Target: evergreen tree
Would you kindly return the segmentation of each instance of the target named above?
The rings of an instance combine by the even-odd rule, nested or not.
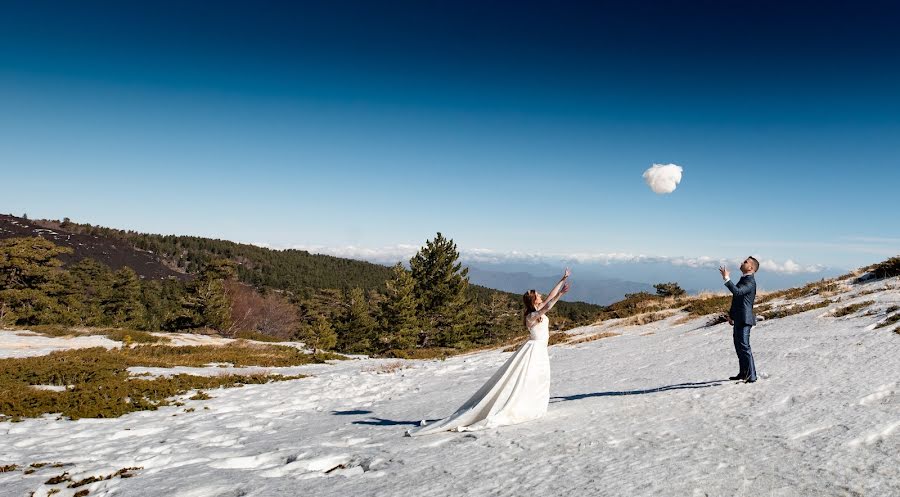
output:
[[[677,282],[669,282],[667,283],[659,283],[653,286],[656,290],[658,296],[665,297],[679,297],[685,295],[687,292],[679,286]]]
[[[56,257],[71,252],[71,249],[57,246],[51,242],[39,237],[32,238],[13,238],[0,241],[0,323],[27,325],[59,322],[62,308],[57,300],[52,296],[61,292],[56,277],[62,264]]]
[[[189,289],[182,300],[183,312],[178,317],[178,326],[192,328],[207,327],[221,331],[227,330],[231,322],[231,310],[225,283],[226,279],[233,277],[235,264],[230,261],[214,260],[205,266],[199,278],[191,282]]]
[[[57,257],[63,254],[68,254],[73,251],[66,247],[60,247],[48,240],[38,237],[30,238],[13,238],[0,240],[0,289],[38,289],[44,284],[50,281],[54,272],[63,264]]]
[[[143,286],[143,301],[147,310],[146,329],[153,331],[159,330],[176,331],[194,327],[197,318],[192,309],[183,305],[188,299],[188,287],[180,281],[171,278],[166,280],[145,282]]]
[[[110,268],[94,259],[86,258],[70,266],[68,271],[70,276],[69,282],[71,286],[69,292],[75,298],[80,300],[79,309],[79,323],[84,326],[108,326],[113,324],[111,317],[106,315],[104,304],[110,297],[113,291],[113,275]]]
[[[225,281],[235,277],[235,262],[218,259],[210,262],[204,269],[201,276],[201,289],[200,293],[203,304],[203,320],[205,325],[217,330],[226,330],[230,325],[231,316],[230,309],[230,303],[226,294]]]
[[[410,273],[399,263],[392,268],[392,278],[387,283],[387,291],[380,307],[380,320],[381,332],[379,336],[379,346],[380,350],[397,349],[406,349],[415,347],[420,327],[417,312],[417,302],[415,296],[415,281]]]
[[[354,288],[345,293],[345,305],[346,311],[340,327],[340,332],[337,337],[340,350],[350,353],[371,353],[373,339],[377,323],[371,314],[365,292],[360,288]]]
[[[522,321],[522,313],[513,303],[510,298],[500,293],[495,293],[483,307],[482,314],[484,318],[483,324],[485,331],[483,338],[485,343],[493,343],[511,338],[522,332],[524,328]]]
[[[142,290],[140,280],[137,274],[130,267],[124,267],[114,273],[109,292],[104,300],[104,313],[115,326],[132,328],[136,329],[144,326],[146,321],[146,309],[142,300]]]
[[[301,326],[296,338],[304,343],[308,347],[313,348],[314,352],[321,350],[329,350],[335,347],[337,343],[337,336],[329,320],[325,317],[321,315],[316,315],[312,322]]]
[[[415,281],[415,292],[418,302],[419,315],[425,322],[426,329],[421,332],[419,338],[419,345],[423,347],[440,346],[463,346],[474,331],[474,316],[472,300],[469,294],[468,268],[462,268],[455,242],[446,238],[439,232],[434,240],[429,240],[410,261],[412,276]]]

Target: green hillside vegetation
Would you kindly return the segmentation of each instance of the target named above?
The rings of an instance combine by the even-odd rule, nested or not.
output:
[[[143,279],[129,266],[114,271],[90,257],[64,267],[58,258],[72,250],[39,237],[11,238],[0,241],[0,325],[25,327],[42,326],[104,328],[107,335],[119,328],[121,336],[146,337],[138,332],[172,331],[213,332],[230,337],[267,337],[273,340],[302,340],[316,349],[353,353],[407,356],[437,349],[441,355],[497,344],[524,333],[520,319],[520,296],[470,285],[454,243],[439,233],[410,262],[411,271],[398,264],[394,268],[294,250],[280,251],[219,240],[201,238],[151,235],[52,221],[41,225],[97,236],[111,237],[163,256],[163,260],[191,274],[191,279]],[[601,307],[582,303],[559,303],[556,309],[555,327],[563,328],[595,321]]]

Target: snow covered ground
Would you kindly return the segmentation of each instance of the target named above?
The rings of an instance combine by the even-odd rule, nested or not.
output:
[[[45,355],[58,350],[98,347],[115,348],[119,347],[123,344],[100,335],[92,335],[68,337],[51,337],[25,330],[12,331],[8,330],[0,330],[0,358],[16,358]]]
[[[62,463],[61,467],[44,466],[27,475],[20,470],[0,474],[0,495],[54,495],[66,497],[86,488],[91,496],[231,497],[242,496],[432,496],[580,495],[762,496],[900,496],[900,336],[887,328],[874,329],[890,305],[900,305],[898,279],[855,286],[853,292],[881,290],[867,295],[843,294],[840,304],[758,324],[750,339],[761,379],[753,385],[726,381],[738,368],[727,323],[704,329],[705,318],[678,324],[678,316],[646,325],[616,328],[620,336],[550,348],[553,377],[549,414],[535,422],[475,433],[449,433],[417,438],[403,438],[404,430],[420,420],[450,415],[510,354],[496,350],[436,361],[355,360],[291,368],[289,372],[313,375],[299,380],[210,391],[212,399],[109,419],[58,420],[53,416],[0,425],[0,464]],[[74,488],[45,482],[66,471],[71,482],[110,475],[130,466],[132,478],[115,476]],[[845,317],[832,317],[833,309],[872,299],[874,305]],[[609,324],[578,333],[608,332]]]

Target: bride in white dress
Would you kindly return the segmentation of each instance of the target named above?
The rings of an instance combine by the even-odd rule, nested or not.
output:
[[[523,295],[525,308],[523,321],[531,336],[480,389],[451,416],[434,422],[411,429],[406,432],[406,436],[416,436],[448,431],[473,431],[520,423],[541,417],[546,413],[549,402],[550,370],[548,353],[549,319],[546,314],[569,289],[568,279],[572,273],[567,268],[563,276],[544,301],[542,295],[534,290],[530,290]]]

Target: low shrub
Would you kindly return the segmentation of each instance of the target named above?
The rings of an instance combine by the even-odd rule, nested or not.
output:
[[[106,330],[98,330],[98,333],[90,333],[93,334],[101,334],[112,340],[123,342],[125,344],[139,343],[143,344],[158,343],[170,343],[171,341],[168,337],[153,335],[146,332],[136,330],[114,329],[108,329]]]
[[[59,413],[72,419],[87,417],[115,417],[132,411],[151,410],[170,403],[169,398],[194,390],[236,386],[299,378],[295,377],[256,375],[226,375],[205,377],[181,374],[169,377],[149,378],[136,378],[129,375],[128,368],[138,366],[158,367],[197,366],[217,362],[228,362],[238,366],[291,366],[321,362],[326,359],[321,355],[306,354],[291,347],[267,345],[242,345],[237,343],[221,347],[205,346],[192,346],[180,347],[141,345],[131,348],[116,349],[94,348],[60,351],[42,356],[20,358],[0,359],[0,414],[10,418],[34,417],[49,413]],[[37,390],[30,385],[50,385],[69,386],[63,391]]]
[[[558,344],[565,343],[568,339],[568,335],[563,332],[556,332],[549,335],[548,341],[548,346],[556,345]]]
[[[622,321],[622,326],[639,326],[666,319],[672,316],[674,312],[666,311],[659,311],[657,312],[645,313],[632,316]]]
[[[571,345],[578,344],[616,336],[620,336],[620,333],[610,332],[602,332],[597,334],[596,334],[578,338],[570,341],[566,344]]]
[[[900,276],[900,256],[897,256],[875,265],[872,272],[876,278],[880,279]]]
[[[461,352],[455,349],[435,347],[437,348],[392,349],[385,353],[385,357],[391,357],[401,359],[434,359],[438,358],[442,359]]]
[[[685,309],[688,313],[690,317],[699,317],[717,313],[727,312],[731,305],[732,295],[722,295],[720,296],[713,296],[702,299],[696,299],[689,302]]]
[[[704,325],[704,327],[711,327],[728,321],[728,317],[727,313],[721,313],[714,315],[709,319],[707,321]]]
[[[51,337],[84,336],[97,335],[105,336],[110,339],[128,344],[135,343],[168,343],[171,341],[168,337],[155,335],[142,331],[129,329],[111,328],[75,328],[59,325],[39,325],[21,328],[46,336]]]
[[[768,320],[783,318],[812,310],[825,307],[833,303],[832,301],[828,299],[818,302],[781,307],[768,311],[762,315],[763,319]]]
[[[640,292],[633,294],[629,294],[622,300],[604,307],[604,310],[600,313],[599,318],[601,321],[626,318],[636,315],[663,309],[676,305],[674,299],[662,297],[645,292]]]
[[[397,372],[408,367],[404,362],[398,361],[391,362],[385,363],[379,365],[364,369],[365,372],[371,372],[377,374],[388,374]]]
[[[849,306],[841,307],[834,311],[833,316],[836,317],[841,317],[849,315],[854,313],[875,303],[870,300],[848,305]]]
[[[261,333],[252,331],[239,331],[234,334],[234,338],[257,341],[262,342],[268,342],[272,343],[277,342],[284,342],[284,339]]]
[[[877,325],[876,324],[876,328],[883,328],[894,324],[895,323],[900,322],[900,313],[896,313],[891,315],[886,319]]]
[[[802,287],[787,289],[766,294],[757,302],[760,304],[770,302],[780,298],[786,300],[793,300],[805,297],[819,295],[825,296],[839,293],[842,289],[840,283],[834,279],[822,280],[810,283]]]

